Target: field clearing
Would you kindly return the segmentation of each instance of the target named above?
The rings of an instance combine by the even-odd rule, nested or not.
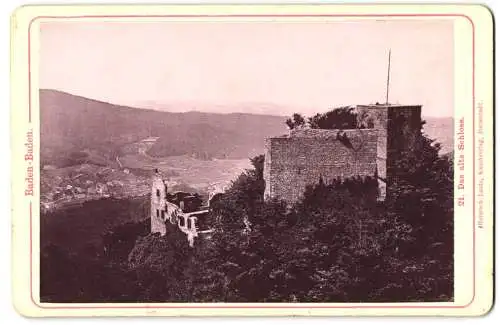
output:
[[[251,164],[249,159],[201,160],[186,156],[175,156],[160,158],[154,158],[140,154],[121,156],[120,160],[124,168],[139,169],[151,171],[156,168],[169,179],[168,180],[174,184],[186,184],[198,190],[204,191],[213,186],[221,187],[229,185],[237,176],[247,169],[251,168]]]

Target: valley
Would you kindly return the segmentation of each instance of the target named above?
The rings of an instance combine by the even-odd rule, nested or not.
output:
[[[186,155],[182,156],[152,157],[145,152],[144,141],[128,145],[126,154],[122,156],[116,156],[116,164],[104,165],[85,163],[59,168],[49,165],[45,165],[41,172],[41,207],[44,212],[64,207],[77,205],[87,201],[111,197],[119,199],[147,195],[150,191],[150,179],[154,169],[157,168],[168,180],[172,191],[195,191],[206,197],[210,191],[221,190],[246,169],[251,167],[249,159],[218,159],[202,160]],[[136,148],[136,152],[132,152],[132,148]]]

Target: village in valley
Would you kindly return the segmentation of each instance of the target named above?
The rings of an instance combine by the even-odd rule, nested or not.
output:
[[[66,205],[78,204],[86,201],[112,197],[118,198],[140,196],[147,194],[150,187],[148,178],[132,175],[128,169],[121,170],[110,167],[105,167],[96,165],[85,164],[74,167],[70,167],[58,169],[52,169],[49,167],[42,171],[42,179],[41,186],[43,193],[40,198],[41,200],[41,208],[44,210],[50,210],[60,208]]]
[[[219,160],[215,159],[203,160],[188,156],[159,158],[155,158],[147,155],[147,151],[158,138],[150,137],[139,142],[126,145],[123,150],[125,154],[109,161],[108,165],[94,163],[90,161],[75,165],[59,168],[48,163],[41,169],[41,211],[51,211],[89,201],[105,198],[120,198],[139,197],[149,194],[151,190],[151,176],[154,169],[159,168],[168,179],[172,189],[191,191],[195,190],[205,196],[216,189],[222,188],[229,185],[233,178],[250,166],[247,159],[233,160]]]

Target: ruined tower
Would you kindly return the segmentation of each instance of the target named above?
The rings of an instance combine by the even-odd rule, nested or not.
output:
[[[169,229],[171,230],[176,228],[185,234],[190,246],[194,246],[194,239],[210,233],[214,230],[206,229],[207,225],[206,221],[209,211],[208,209],[193,209],[193,205],[197,203],[200,198],[189,193],[181,192],[168,193],[167,182],[164,180],[159,172],[156,170],[152,177],[151,198],[151,210],[150,214],[151,226],[151,233],[160,233],[163,237],[167,232],[167,224],[173,225]]]
[[[266,184],[265,191],[265,197],[282,199],[289,202],[294,202],[300,199],[307,185],[317,184],[320,178],[327,183],[336,178],[344,179],[352,177],[377,177],[379,186],[378,200],[385,201],[387,184],[391,182],[392,178],[398,176],[393,173],[394,161],[398,153],[413,146],[416,137],[421,131],[421,106],[395,105],[388,104],[378,105],[356,105],[357,119],[357,128],[344,130],[305,129],[293,131],[288,135],[266,139],[265,148],[264,179]]]
[[[164,236],[166,232],[166,227],[165,222],[166,218],[167,196],[168,191],[167,184],[163,179],[158,171],[156,169],[152,179],[151,202],[151,233],[159,233]]]
[[[358,127],[375,128],[379,133],[377,143],[377,172],[380,185],[385,187],[393,181],[394,177],[397,177],[394,170],[395,164],[398,154],[415,146],[415,140],[421,133],[421,105],[398,105],[384,104],[382,105],[357,105],[358,121]]]

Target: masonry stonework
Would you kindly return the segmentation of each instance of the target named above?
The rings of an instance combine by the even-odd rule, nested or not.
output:
[[[387,165],[387,128],[388,110],[384,108],[376,109],[371,106],[358,105],[356,108],[358,116],[357,117],[357,128],[367,128],[379,130],[377,141],[377,155],[376,159],[377,167],[377,175],[382,181],[379,186],[385,185]]]
[[[167,182],[156,169],[152,178],[151,197],[151,209],[150,213],[151,227],[151,233],[158,233],[162,236],[167,235],[167,223],[173,225],[186,235],[189,245],[193,247],[195,240],[201,236],[210,236],[214,229],[207,229],[206,219],[209,212],[209,206],[204,207],[198,206],[193,210],[193,204],[202,204],[200,202],[196,203],[196,198],[189,193],[177,192],[168,194],[168,189]],[[209,202],[214,201],[214,195]]]
[[[162,235],[166,235],[166,228],[165,221],[166,215],[167,199],[166,199],[168,190],[166,182],[162,178],[159,173],[155,173],[152,179],[151,204],[151,233],[159,233]]]
[[[265,192],[265,198],[276,198],[291,202],[295,202],[301,198],[307,185],[317,184],[321,177],[325,183],[337,178],[344,179],[352,177],[377,177],[379,184],[379,200],[385,200],[387,184],[398,175],[393,175],[394,162],[398,153],[415,145],[416,136],[421,133],[421,106],[385,105],[357,105],[356,109],[357,115],[357,129],[340,130],[304,129],[294,130],[288,135],[266,139],[265,148],[264,177],[266,183]]]
[[[395,169],[395,162],[398,158],[401,152],[413,148],[418,145],[416,142],[417,137],[421,134],[421,106],[405,106],[401,107],[390,107],[388,110],[388,120],[387,131],[388,129],[387,142],[388,146],[387,153],[387,180],[388,184],[395,182],[398,177],[400,177]]]
[[[373,177],[376,173],[377,167],[376,163],[378,130],[363,129],[351,130],[329,130],[309,129],[297,131],[288,136],[272,138],[267,139],[264,173],[266,185],[265,195],[267,198],[274,197],[293,202],[301,198],[307,185],[318,183],[320,177],[326,183],[338,177],[342,179],[356,176]]]

